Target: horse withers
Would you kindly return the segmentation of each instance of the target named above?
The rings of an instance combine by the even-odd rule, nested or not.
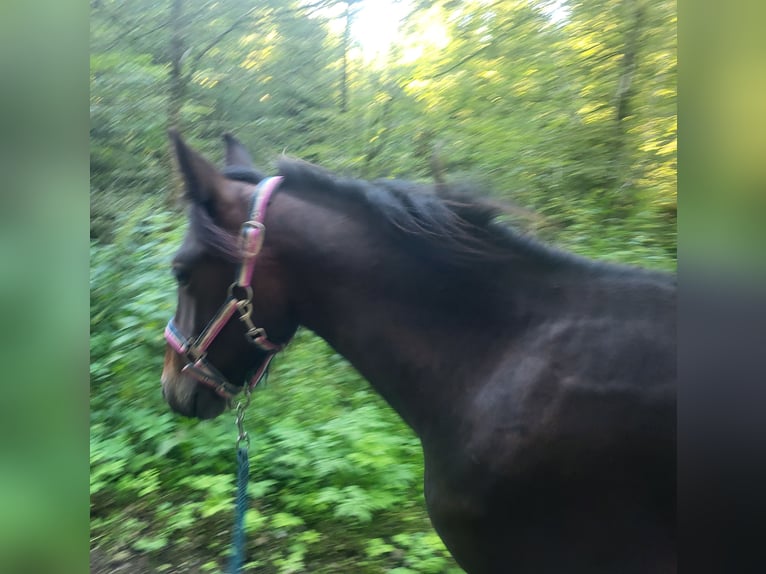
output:
[[[177,310],[166,332],[169,341],[162,378],[164,396],[175,412],[206,419],[222,414],[233,395],[256,378],[301,324],[316,333],[354,366],[419,436],[424,451],[426,504],[433,525],[456,560],[469,574],[540,573],[661,573],[676,571],[675,528],[676,466],[675,277],[664,273],[595,262],[545,246],[495,221],[499,212],[488,202],[446,189],[437,193],[416,184],[388,180],[369,182],[343,178],[301,161],[281,159],[277,178],[265,178],[253,168],[247,151],[234,137],[226,135],[226,167],[220,170],[171,133],[186,191],[191,225],[171,265],[179,283]]]

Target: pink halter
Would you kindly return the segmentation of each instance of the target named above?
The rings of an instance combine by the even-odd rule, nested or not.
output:
[[[265,232],[264,220],[266,207],[271,197],[283,180],[280,175],[262,180],[253,194],[249,218],[241,227],[241,242],[243,257],[233,283],[229,287],[227,299],[210,322],[193,341],[182,335],[173,318],[169,320],[164,333],[165,339],[174,350],[189,360],[182,370],[213,389],[222,397],[230,399],[243,389],[232,384],[216,369],[206,359],[207,350],[215,338],[236,311],[247,329],[246,338],[268,354],[266,358],[258,369],[250,378],[248,388],[253,389],[263,377],[271,361],[277,352],[283,349],[286,344],[277,344],[270,341],[263,327],[256,327],[252,320],[252,291],[251,282],[256,258],[262,248]],[[245,296],[243,298],[236,297],[235,292]]]

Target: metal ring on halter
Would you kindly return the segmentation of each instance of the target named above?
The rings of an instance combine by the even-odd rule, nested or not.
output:
[[[252,287],[248,285],[244,286],[243,285],[239,285],[235,282],[229,286],[228,291],[228,296],[230,299],[234,299],[238,301],[245,301],[249,302],[252,301],[253,294]],[[238,298],[234,296],[233,291],[235,288],[239,288],[245,290],[246,298]]]

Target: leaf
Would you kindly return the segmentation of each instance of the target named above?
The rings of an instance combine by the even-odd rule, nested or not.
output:
[[[162,536],[154,536],[150,537],[144,536],[139,538],[132,543],[133,548],[140,551],[147,552],[154,552],[164,549],[168,544],[168,539]]]

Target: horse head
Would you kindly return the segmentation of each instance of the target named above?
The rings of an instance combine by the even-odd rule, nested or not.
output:
[[[243,145],[230,135],[226,135],[226,168],[221,172],[210,162],[187,146],[177,133],[170,132],[179,171],[184,183],[189,223],[183,243],[172,260],[172,272],[178,283],[176,311],[165,332],[168,343],[161,380],[163,395],[170,406],[181,415],[212,419],[222,413],[234,395],[257,382],[264,372],[271,358],[294,334],[298,324],[291,319],[290,307],[282,285],[279,261],[265,239],[265,216],[271,194],[279,184],[279,178],[264,178],[252,167],[250,157]]]

